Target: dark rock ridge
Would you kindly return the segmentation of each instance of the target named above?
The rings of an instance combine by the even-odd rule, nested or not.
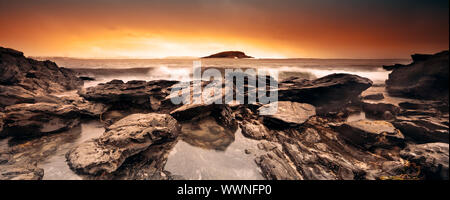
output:
[[[238,51],[224,51],[226,52],[222,52],[210,55],[202,58],[254,58],[250,56],[247,56],[244,52]]]
[[[449,51],[445,51],[432,55],[413,55],[413,63],[399,67],[393,67],[393,71],[389,74],[389,78],[386,82],[387,90],[390,95],[397,96],[421,99],[445,99],[448,103],[449,86],[448,88],[449,74]]]
[[[170,94],[169,87],[179,82],[176,81],[168,81],[162,80],[145,82],[147,81],[129,81],[126,83],[120,80],[112,80],[112,81],[79,91],[79,95],[90,101],[98,102],[113,106],[118,109],[126,109],[130,107],[136,107],[153,111],[158,111],[161,106],[161,101]]]
[[[107,128],[107,130],[101,137],[87,141],[71,150],[66,155],[67,161],[70,167],[77,172],[84,174],[97,175],[104,173],[110,174],[119,169],[126,159],[145,151],[151,146],[165,143],[176,139],[180,131],[180,127],[177,121],[169,115],[165,114],[159,114],[152,113],[148,114],[134,114],[123,118]]]
[[[79,124],[79,115],[78,108],[72,105],[65,105],[46,103],[38,103],[34,104],[18,104],[5,108],[5,114],[4,129],[2,136],[9,135],[7,136],[24,137],[36,136],[43,133],[53,133],[72,128]]]
[[[72,70],[58,67],[54,62],[48,61],[39,61],[24,57],[23,53],[12,49],[0,47],[0,106],[2,107],[19,103],[30,103],[34,102],[37,96],[46,96],[47,93],[60,92],[76,89],[83,85],[83,81],[75,76],[75,74]]]
[[[401,146],[404,142],[404,138],[403,134],[390,123],[385,121],[358,120],[360,121],[348,122],[338,125],[333,125],[337,131],[346,139],[351,142],[355,144],[360,145],[365,148],[370,148],[376,146],[388,147],[391,146]]]
[[[324,110],[328,111],[337,108],[342,108],[342,106],[347,104],[352,100],[357,98],[361,93],[363,91],[372,86],[372,80],[355,75],[345,74],[332,74],[315,80],[297,79],[280,82],[278,93],[280,101],[291,101],[311,104],[315,106],[320,110]]]

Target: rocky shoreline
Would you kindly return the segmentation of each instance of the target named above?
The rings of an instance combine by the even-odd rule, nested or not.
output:
[[[260,115],[259,110],[269,105],[253,104],[215,104],[175,105],[170,102],[170,91],[179,82],[166,80],[148,81],[127,81],[115,80],[92,87],[82,89],[83,81],[89,81],[69,69],[61,68],[51,61],[38,61],[25,57],[21,52],[0,47],[0,144],[0,179],[41,179],[46,172],[37,165],[57,150],[59,142],[76,136],[76,130],[84,119],[96,120],[104,125],[105,131],[101,136],[83,142],[66,153],[67,165],[84,179],[176,179],[183,178],[164,169],[171,149],[181,140],[207,148],[224,147],[235,139],[233,134],[239,128],[245,137],[259,141],[255,147],[241,150],[253,157],[265,179],[286,180],[324,180],[449,179],[449,128],[448,85],[448,77],[449,63],[448,51],[432,55],[413,56],[413,62],[409,65],[385,66],[392,71],[384,87],[376,86],[367,78],[349,74],[333,74],[314,80],[307,80],[294,77],[280,81],[278,85],[278,113],[271,115]],[[192,129],[206,119],[216,121],[219,127],[209,128],[218,136],[205,141],[190,138],[182,126]],[[351,115],[365,113],[366,119],[349,120]]]

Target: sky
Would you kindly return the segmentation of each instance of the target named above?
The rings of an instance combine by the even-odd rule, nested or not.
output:
[[[24,52],[26,56],[53,56],[87,58],[155,58],[191,56],[199,57],[227,50],[238,50],[259,58],[407,58],[414,53],[435,53],[449,48],[449,0],[188,0],[32,0],[0,0],[0,46],[17,49]]]

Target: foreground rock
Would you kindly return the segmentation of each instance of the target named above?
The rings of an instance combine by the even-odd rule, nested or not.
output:
[[[17,137],[37,136],[41,134],[52,133],[73,128],[74,127],[79,124],[79,110],[73,105],[65,105],[49,103],[36,103],[34,104],[18,104],[6,107],[5,112],[3,136],[6,135]]]
[[[434,142],[440,142],[449,143],[449,132],[448,123],[447,125],[444,123],[448,122],[448,118],[441,121],[436,118],[432,117],[422,116],[410,116],[408,117],[397,117],[396,122],[393,122],[394,126],[403,132],[406,136],[411,138],[419,143]]]
[[[395,67],[389,75],[389,79],[386,81],[387,89],[390,95],[398,96],[422,99],[445,99],[448,103],[449,87],[448,89],[449,73],[449,51],[444,51],[433,55],[417,55],[413,56],[413,61],[411,64],[399,67]]]
[[[0,106],[6,106],[18,103],[30,103],[34,102],[33,98],[37,96],[44,96],[49,93],[66,91],[76,89],[83,85],[83,81],[75,76],[75,74],[72,70],[58,67],[54,62],[48,61],[39,61],[24,57],[23,53],[12,49],[0,47]]]
[[[253,120],[249,121],[243,121],[240,125],[241,131],[242,129],[242,134],[247,137],[250,138],[258,140],[264,139],[268,139],[271,137],[271,133],[270,132],[262,123],[257,120]]]
[[[0,134],[2,132],[4,124],[4,118],[5,118],[4,114],[0,112]]]
[[[350,101],[357,98],[361,93],[372,85],[372,81],[366,78],[360,77],[356,75],[344,74],[333,74],[314,80],[297,80],[299,79],[285,81],[280,83],[278,92],[280,101],[291,101],[311,104],[327,111],[332,110],[336,110],[337,108],[341,108]]]
[[[390,123],[385,121],[378,121],[362,120],[357,121],[344,123],[335,127],[336,130],[341,134],[349,141],[355,144],[360,145],[363,147],[368,148],[375,146],[386,146],[384,147],[393,146],[397,146],[401,145],[404,140],[403,134]]]
[[[405,159],[418,165],[421,169],[421,173],[428,179],[436,179],[449,180],[449,143],[428,143],[417,145],[413,144],[409,145],[405,149],[401,151],[400,155]]]
[[[256,163],[260,166],[263,174],[267,179],[284,180],[354,180],[367,179],[372,180],[403,175],[407,178],[415,178],[416,169],[411,169],[398,157],[388,155],[394,155],[394,151],[385,153],[386,155],[378,155],[359,147],[359,145],[352,145],[345,141],[340,132],[336,132],[323,124],[323,118],[317,117],[312,117],[300,127],[287,129],[282,131],[274,130],[270,132],[275,135],[274,142],[269,145],[263,145],[267,153],[259,156],[255,159]]]
[[[264,115],[264,121],[270,126],[280,127],[293,126],[298,126],[302,124],[312,116],[314,116],[316,113],[315,107],[309,104],[300,103],[287,101],[280,101],[263,106],[258,109],[260,111],[263,109],[270,109],[271,106],[276,106],[277,110],[271,115]]]
[[[209,56],[203,57],[204,58],[252,58],[251,56],[247,56],[244,52],[236,51],[224,51],[226,52],[222,52],[214,54]]]
[[[102,136],[96,139],[90,140],[71,150],[66,155],[67,161],[70,167],[75,171],[84,174],[95,175],[99,175],[103,173],[113,173],[124,163],[126,159],[138,154],[144,151],[153,145],[160,144],[171,141],[177,138],[180,128],[176,120],[169,115],[152,113],[148,114],[134,114],[122,119],[110,126]]]
[[[36,167],[34,166],[25,166],[7,165],[4,165],[0,166],[0,180],[41,180],[44,174],[44,170]]]

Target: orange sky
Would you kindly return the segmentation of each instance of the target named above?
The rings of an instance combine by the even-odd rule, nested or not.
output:
[[[219,51],[232,50],[241,50],[252,56],[263,58],[311,57],[316,58],[405,58],[414,53],[433,53],[449,48],[449,0],[422,1],[418,0],[399,0],[395,1],[381,0],[372,1],[346,0],[297,1],[289,0],[219,0],[215,1],[201,0],[184,1],[180,0],[151,1],[137,0],[126,1],[114,0],[100,0],[82,1],[68,0],[12,1],[0,0],[0,46],[9,47],[23,51],[28,56],[56,56],[94,58],[157,58],[171,56],[205,56]]]

